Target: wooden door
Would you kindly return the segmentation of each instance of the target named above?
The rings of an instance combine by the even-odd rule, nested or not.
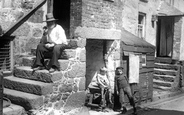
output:
[[[166,18],[163,18],[159,21],[161,21],[160,24],[160,34],[159,39],[160,37],[159,41],[159,45],[158,48],[159,46],[159,50],[158,54],[159,52],[159,57],[170,57],[172,56],[173,44],[173,27],[174,29],[173,23],[174,19],[172,18],[166,17],[168,18],[164,17]]]

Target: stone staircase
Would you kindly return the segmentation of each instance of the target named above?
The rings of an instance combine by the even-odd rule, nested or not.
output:
[[[82,105],[85,97],[84,98],[84,93],[80,93],[85,89],[85,60],[81,60],[82,56],[86,56],[84,55],[79,55],[86,52],[84,47],[77,46],[79,47],[75,49],[66,49],[66,52],[68,52],[69,59],[59,59],[60,69],[60,71],[57,71],[53,73],[49,73],[49,71],[47,70],[40,70],[33,72],[31,68],[31,64],[32,65],[35,58],[35,56],[33,55],[26,56],[22,57],[22,63],[18,66],[14,67],[13,74],[14,75],[6,75],[4,78],[4,96],[11,100],[12,103],[18,105],[23,106],[26,111],[39,110],[41,109],[44,110],[44,108],[48,108],[60,110],[69,111],[74,107]],[[45,63],[48,64],[49,60],[50,59],[45,59]],[[83,67],[81,65],[78,67],[77,63],[82,63]],[[75,97],[77,100],[77,102],[79,104],[75,104]],[[70,100],[71,98],[72,102]]]
[[[41,70],[33,72],[30,66],[25,66],[23,62],[23,65],[18,67],[15,67],[13,74],[13,75],[5,77],[4,78],[4,95],[11,100],[11,102],[15,104],[20,105],[26,109],[27,110],[36,109],[42,106],[44,102],[44,100],[43,96],[49,94],[53,92],[53,82],[58,80],[62,78],[62,73],[60,72],[55,72],[50,74],[47,70]],[[24,60],[27,58],[25,57],[22,59]],[[34,59],[30,60],[31,61]]]
[[[168,91],[172,91],[179,88],[180,71],[180,66],[176,64],[167,63],[163,62],[160,62],[156,61],[154,71],[153,83],[153,87],[156,89],[166,90]]]

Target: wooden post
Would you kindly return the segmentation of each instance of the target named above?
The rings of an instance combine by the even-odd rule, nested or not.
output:
[[[0,115],[3,115],[3,74],[1,70],[0,73]]]
[[[53,0],[47,0],[47,9],[48,7],[47,13],[53,13]]]
[[[11,65],[10,66],[10,70],[13,71],[14,67],[14,63],[13,50],[13,41],[10,41],[10,59]]]

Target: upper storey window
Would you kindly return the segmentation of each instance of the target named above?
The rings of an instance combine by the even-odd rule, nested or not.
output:
[[[139,13],[138,20],[138,37],[139,37],[143,39],[145,39],[145,33],[146,19],[146,14],[142,13]]]

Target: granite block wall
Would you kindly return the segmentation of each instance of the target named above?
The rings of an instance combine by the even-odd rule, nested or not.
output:
[[[121,20],[122,14],[122,4],[123,4],[121,0],[112,1],[108,0],[83,0],[82,13],[82,26],[91,27],[106,29],[120,29],[122,24],[122,18]]]
[[[182,22],[183,24],[182,17],[175,17],[174,24],[174,30],[173,45],[173,55],[172,59],[179,60],[180,56],[180,48],[181,46],[180,47],[181,43],[181,34],[182,30],[181,32],[182,28]]]
[[[16,63],[14,64],[19,63],[19,58],[21,55],[28,54],[31,50],[31,48],[35,48],[36,46],[39,42],[43,32],[42,28],[45,26],[45,23],[43,23],[43,20],[45,12],[46,12],[45,9],[46,6],[42,6],[38,11],[36,11],[34,15],[33,15],[15,31],[12,35],[16,37],[13,42],[13,50],[15,62]],[[36,5],[40,0],[1,0],[0,3],[0,24],[2,27],[3,31],[6,31],[10,26],[14,24],[25,14],[32,9],[33,9],[34,5]]]

